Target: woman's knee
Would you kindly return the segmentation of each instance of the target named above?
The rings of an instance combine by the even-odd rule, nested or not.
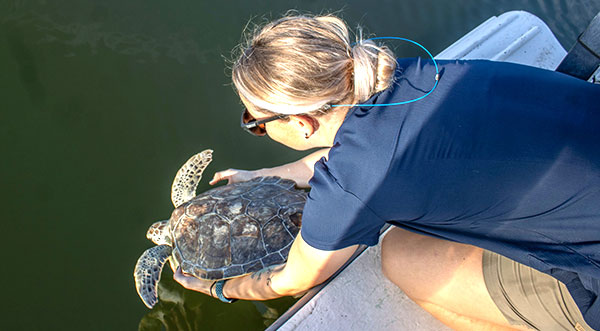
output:
[[[394,252],[398,252],[399,250],[397,246],[399,241],[395,239],[397,239],[396,229],[392,228],[384,237],[381,243],[381,260],[382,270],[384,274],[387,278],[391,280],[389,273],[394,269],[396,264],[397,264],[396,260],[397,256],[395,256]]]
[[[418,265],[420,260],[418,256],[420,249],[420,235],[403,230],[399,228],[392,228],[383,239],[381,245],[381,261],[383,274],[391,281],[401,288],[405,292],[410,295],[412,288],[419,279],[415,278],[415,274],[422,266]]]
[[[473,254],[479,248],[414,233],[398,228],[392,228],[384,238],[382,242],[382,271],[387,278],[398,286],[410,297],[414,300],[420,299],[424,300],[429,298],[441,288],[447,285],[450,280],[455,276],[455,272],[463,268],[466,262],[472,259]]]

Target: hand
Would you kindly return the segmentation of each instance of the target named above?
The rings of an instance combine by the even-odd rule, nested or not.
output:
[[[214,281],[204,280],[191,276],[184,275],[182,272],[179,266],[173,276],[174,280],[180,284],[187,289],[192,290],[206,294],[212,296],[210,292],[211,287]]]
[[[239,182],[247,181],[253,178],[261,176],[258,170],[252,171],[233,169],[229,169],[215,173],[213,179],[208,184],[213,185],[222,180],[228,180],[228,184]]]

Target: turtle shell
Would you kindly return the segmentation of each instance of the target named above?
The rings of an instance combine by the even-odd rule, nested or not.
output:
[[[294,188],[294,182],[276,177],[259,177],[246,182],[236,183],[215,188],[201,194],[174,210],[169,223],[173,245],[173,256],[184,272],[203,279],[215,280],[235,277],[254,272],[273,265],[282,263],[286,261],[292,243],[300,229],[302,212],[306,198],[306,192]]]

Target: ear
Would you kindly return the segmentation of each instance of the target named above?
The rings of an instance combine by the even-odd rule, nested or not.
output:
[[[309,115],[290,115],[290,119],[294,125],[296,125],[299,131],[303,133],[304,137],[308,138],[319,129],[319,121],[313,117]]]

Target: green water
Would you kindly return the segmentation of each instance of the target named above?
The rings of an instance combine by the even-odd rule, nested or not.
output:
[[[170,217],[170,186],[177,169],[191,155],[206,148],[215,149],[214,160],[206,174],[229,167],[252,169],[290,162],[304,154],[286,149],[269,140],[251,137],[238,128],[240,104],[231,88],[225,59],[240,39],[243,28],[251,17],[276,17],[291,8],[317,12],[339,10],[352,27],[359,23],[378,35],[404,36],[419,41],[435,54],[487,18],[515,8],[529,11],[544,19],[567,49],[600,7],[600,0],[556,1],[503,0],[493,1],[320,1],[113,1],[50,1],[0,0],[0,187],[2,214],[1,242],[4,259],[1,275],[0,330],[157,330],[194,330],[263,329],[294,302],[289,298],[265,302],[239,302],[230,306],[184,289],[173,281],[170,270],[165,270],[160,289],[161,302],[152,312],[145,308],[135,292],[132,274],[134,265],[141,252],[152,245],[145,237],[146,228],[154,221]],[[413,56],[420,53],[410,48],[399,47],[400,55]],[[198,190],[208,189],[206,177]]]

